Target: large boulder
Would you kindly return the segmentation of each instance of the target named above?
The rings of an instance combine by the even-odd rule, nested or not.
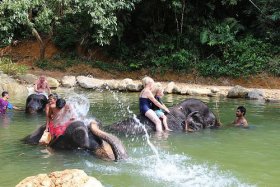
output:
[[[227,97],[230,98],[245,98],[248,94],[249,90],[248,92],[248,89],[245,88],[238,85],[236,86],[235,86],[228,91]]]
[[[57,89],[55,88],[59,87],[60,84],[57,79],[51,77],[47,77],[47,80],[50,88],[52,88]]]
[[[15,186],[18,187],[102,187],[102,185],[98,180],[93,177],[89,177],[84,171],[76,169],[68,169],[66,170],[53,172],[49,174],[40,174],[36,176],[26,177],[28,178],[23,179],[20,183]]]
[[[118,89],[118,90],[122,91],[127,90],[128,85],[132,85],[133,84],[133,80],[128,78],[124,79],[123,80],[119,82]]]
[[[78,84],[83,88],[94,89],[100,88],[104,85],[104,81],[100,80],[101,79],[97,79],[90,77],[82,76],[78,76],[77,79]]]
[[[18,77],[21,82],[24,82],[28,84],[33,84],[37,81],[35,80],[38,80],[38,77],[32,74],[22,74],[24,75],[19,75]]]
[[[179,87],[172,81],[173,82],[168,83],[165,89],[164,90],[165,92],[169,94],[172,93],[181,93],[181,91]]]
[[[265,96],[264,92],[262,90],[256,89],[252,89],[254,90],[249,91],[247,97],[248,99],[257,100],[263,100]]]
[[[0,92],[2,93],[4,91],[8,91],[10,96],[15,97],[13,96],[22,97],[26,97],[28,94],[28,89],[24,86],[17,83],[17,81],[5,74],[1,74],[0,77]]]
[[[61,81],[62,85],[62,86],[70,88],[75,86],[77,82],[76,79],[76,77],[74,76],[64,76]]]

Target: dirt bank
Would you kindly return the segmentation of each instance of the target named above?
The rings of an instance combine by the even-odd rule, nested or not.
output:
[[[69,68],[65,72],[57,71],[46,71],[35,67],[34,63],[39,56],[39,44],[35,41],[30,40],[28,41],[20,41],[14,46],[9,46],[5,48],[0,49],[0,56],[9,56],[16,62],[27,65],[30,67],[29,73],[37,75],[44,74],[59,79],[66,75],[91,75],[96,78],[105,79],[119,79],[130,78],[135,80],[142,79],[146,75],[153,77],[157,81],[171,81],[185,83],[190,84],[205,85],[228,86],[240,85],[244,87],[251,88],[276,89],[280,89],[280,77],[275,77],[265,74],[256,75],[245,78],[221,78],[201,77],[195,72],[184,74],[171,71],[165,72],[163,74],[159,73],[152,73],[145,69],[139,71],[127,72],[105,71],[83,64],[78,64],[73,67]],[[60,52],[51,42],[47,44],[46,53],[46,58],[50,58],[60,53]],[[99,49],[94,52],[91,51],[90,57],[98,60],[100,58],[105,59],[100,49]],[[80,55],[86,55],[81,53],[80,53]]]

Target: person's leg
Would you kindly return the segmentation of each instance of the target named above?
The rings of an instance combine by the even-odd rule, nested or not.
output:
[[[160,117],[163,119],[163,124],[165,128],[165,130],[171,131],[173,130],[169,129],[167,122],[167,118],[164,114]]]
[[[145,116],[149,118],[155,125],[156,127],[156,131],[161,132],[162,132],[162,124],[160,120],[154,111],[150,109],[151,110],[148,110],[145,114]]]

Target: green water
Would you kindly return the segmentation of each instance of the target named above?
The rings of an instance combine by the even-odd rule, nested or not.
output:
[[[22,144],[19,140],[33,131],[44,122],[44,116],[27,116],[22,112],[17,111],[9,112],[6,119],[0,118],[0,187],[14,186],[21,180],[28,176],[71,168],[83,169],[88,175],[96,177],[105,186],[111,187],[166,186],[260,186],[280,186],[279,172],[280,164],[280,138],[279,134],[280,116],[280,103],[264,103],[256,101],[209,98],[199,98],[208,104],[211,109],[219,115],[224,127],[218,130],[205,130],[193,133],[171,133],[158,137],[151,135],[150,140],[158,152],[153,152],[144,136],[130,137],[120,137],[127,149],[130,158],[126,161],[116,162],[108,162],[97,159],[90,154],[80,151],[52,151],[40,146],[33,146]],[[138,93],[117,93],[104,91],[86,92],[76,91],[88,97],[91,105],[89,116],[98,118],[106,125],[122,120],[129,115],[129,110],[138,114]],[[247,109],[246,117],[252,127],[249,129],[235,128],[228,125],[233,121],[237,105],[244,105]],[[187,96],[171,95],[165,95],[164,101],[168,107],[184,100]],[[25,101],[21,99],[10,100],[15,104],[23,107]],[[63,97],[68,95],[62,92]]]

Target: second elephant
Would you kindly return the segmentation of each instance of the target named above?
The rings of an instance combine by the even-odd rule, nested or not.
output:
[[[167,118],[168,126],[171,130],[176,131],[182,131],[186,130],[186,122],[190,128],[195,131],[200,129],[214,127],[219,127],[220,123],[214,114],[205,103],[200,100],[196,99],[186,99],[186,100],[174,106],[169,108],[171,114],[166,114]],[[155,131],[155,125],[146,117],[142,115],[137,116],[133,117],[120,122],[115,123],[110,126],[108,130],[115,132],[127,134],[143,134],[145,131],[143,127],[147,130],[147,132]]]

